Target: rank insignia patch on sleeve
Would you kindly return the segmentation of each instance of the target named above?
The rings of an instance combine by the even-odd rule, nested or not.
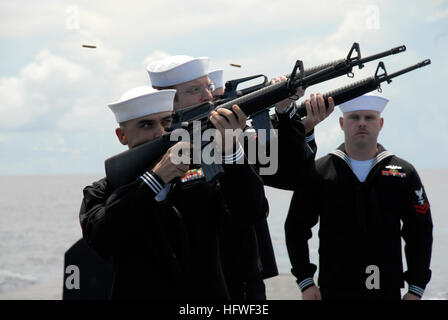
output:
[[[414,207],[418,213],[426,214],[429,208],[429,204],[424,195],[424,190],[422,186],[419,190],[416,190],[414,191],[418,198],[417,200],[418,204],[414,204]]]
[[[427,201],[425,201],[424,206],[414,205],[414,206],[416,210],[416,212],[424,214],[428,211],[429,207],[429,205]]]

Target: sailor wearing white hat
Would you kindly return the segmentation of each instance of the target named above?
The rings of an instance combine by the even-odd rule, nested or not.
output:
[[[175,111],[198,104],[212,101],[215,85],[222,87],[222,70],[209,74],[208,58],[196,58],[185,56],[173,56],[156,62],[150,63],[147,68],[153,88],[173,88],[177,90],[174,103]],[[225,225],[221,235],[223,242],[221,249],[223,264],[223,269],[226,275],[227,289],[232,299],[241,299],[245,297],[249,299],[265,298],[265,292],[262,280],[258,281],[258,273],[254,276],[253,272],[259,267],[258,244],[252,245],[248,243],[243,246],[239,240],[241,235],[246,242],[253,240],[254,233],[251,229],[248,233],[245,228],[252,229],[251,225],[234,229],[231,218]],[[221,131],[223,138],[225,137],[222,130],[226,128],[236,130],[245,128],[247,118],[238,106],[233,106],[233,112],[221,108],[211,114],[210,119],[217,129]],[[223,163],[235,162],[245,156],[242,146],[234,140],[236,150],[226,150],[227,157],[223,157]],[[257,289],[255,293],[248,281],[252,279],[257,276]],[[240,186],[240,177],[233,177],[238,182],[228,187],[237,190]],[[235,216],[235,208],[231,208],[229,216]],[[248,187],[251,191],[258,183]],[[233,175],[230,170],[224,175]],[[196,180],[196,187],[201,186]],[[245,251],[250,247],[250,252]],[[221,125],[216,121],[220,120]]]
[[[173,88],[177,90],[174,105],[175,111],[205,102],[211,102],[214,96],[215,84],[219,87],[223,87],[223,70],[218,70],[209,74],[208,62],[208,58],[196,58],[185,56],[173,56],[156,62],[150,63],[147,68],[153,88]],[[222,254],[223,258],[224,270],[226,274],[226,281],[231,298],[235,299],[240,298],[240,291],[244,295],[245,286],[240,290],[240,282],[248,280],[247,276],[253,276],[252,274],[248,275],[248,270],[253,270],[252,263],[248,266],[244,262],[242,268],[239,264],[233,264],[232,261],[245,261],[252,258],[256,262],[252,255],[241,252],[247,245],[242,247],[240,242],[234,239],[239,239],[235,234],[235,229],[231,226],[233,222],[229,221],[230,227],[227,223],[223,233],[227,234],[230,230],[231,243],[237,243],[237,249],[235,250],[230,246],[227,238],[223,236],[224,241],[223,246],[220,250],[223,252],[229,252],[231,257],[229,262],[226,253]],[[225,129],[233,129],[234,132],[245,127],[247,117],[238,106],[233,106],[233,112],[225,109],[219,109],[211,114],[210,120],[223,134]],[[231,150],[226,150],[227,157],[223,157],[223,162],[227,164],[229,160],[235,162],[244,157],[244,153],[239,143],[234,140],[236,148],[236,153]],[[230,187],[237,189],[241,186],[239,182]],[[231,208],[230,216],[234,216],[236,208]],[[251,237],[243,231],[239,231],[244,234],[244,240]],[[228,171],[225,175],[232,175],[232,171]],[[238,275],[234,279],[232,270]],[[264,287],[261,293],[264,297]],[[257,187],[257,184],[248,188]],[[232,268],[236,265],[240,267]],[[245,228],[238,228],[241,230]],[[232,177],[238,179],[238,177]]]
[[[209,59],[206,57],[201,57],[195,58],[183,55],[174,55],[161,60],[148,64],[147,69],[153,86],[158,87],[167,87],[183,83],[206,76],[208,73]]]
[[[163,112],[173,112],[173,101],[175,93],[175,90],[157,90],[147,86],[141,86],[132,89],[123,94],[118,101],[110,103],[108,106],[114,114],[118,123],[122,123],[129,120],[156,113]]]
[[[196,58],[183,55],[175,55],[151,63],[146,67],[153,87],[157,89],[176,89],[176,94],[174,100],[174,112],[188,107],[206,102],[210,102],[214,99],[212,93],[215,88],[213,83],[208,76],[209,59],[205,57]],[[245,128],[247,117],[238,106],[232,106],[233,112],[223,108],[218,109],[210,114],[210,120],[216,128],[220,131],[222,138],[222,146],[227,146],[227,150],[223,153],[233,159],[235,155],[244,156],[238,143],[238,150],[233,154],[233,146],[237,145],[237,137],[233,137],[233,144],[225,144],[226,129],[238,130]]]
[[[114,114],[119,125],[115,132],[121,144],[127,145],[130,149],[146,142],[151,141],[166,133],[166,129],[170,127],[172,122],[173,104],[174,96],[176,91],[172,89],[158,90],[148,86],[141,86],[132,89],[123,94],[119,100],[108,105]],[[164,156],[161,161],[154,166],[152,174],[163,181],[162,185],[167,183],[177,177],[183,177],[189,168],[189,165],[181,163],[176,165],[171,162],[168,156]],[[154,179],[150,173],[148,180]],[[169,155],[171,150],[168,150],[166,155]],[[157,189],[153,191],[161,191]],[[147,184],[151,187],[153,185]]]
[[[344,131],[345,139],[345,145],[347,153],[355,160],[362,161],[373,159],[377,152],[377,140],[380,132],[383,126],[384,120],[380,115],[389,101],[385,98],[373,95],[363,95],[341,104],[338,108],[343,112],[343,116],[339,118],[340,127]]]
[[[116,130],[116,134],[119,140],[122,144],[132,148],[144,142],[152,140],[165,133],[165,129],[171,126],[171,117],[173,110],[173,104],[174,96],[176,91],[172,89],[164,90],[157,90],[147,86],[141,86],[132,89],[123,94],[118,101],[109,104],[108,106],[114,114],[116,119],[120,126]]]
[[[221,265],[220,250],[221,221],[228,213],[227,205],[231,209],[237,226],[261,219],[267,211],[262,181],[250,165],[223,164],[225,174],[220,179],[222,193],[216,191],[215,186],[207,183],[188,185],[189,180],[203,175],[201,170],[186,176],[190,164],[173,164],[171,150],[186,142],[181,141],[168,150],[157,163],[148,163],[148,170],[134,181],[114,190],[106,177],[85,188],[80,213],[80,220],[85,241],[101,255],[114,258],[114,282],[111,295],[112,299],[194,299],[205,299],[224,300],[229,298]],[[119,141],[130,148],[155,139],[165,133],[165,129],[170,126],[175,90],[158,90],[145,86],[129,90],[118,101],[108,104],[120,126],[115,130]],[[223,128],[230,124],[223,116],[216,119],[216,127]],[[208,68],[204,68],[205,79],[209,81],[207,75]],[[192,205],[192,199],[198,200]]]
[[[402,299],[420,299],[431,276],[430,266],[432,242],[432,223],[429,205],[422,183],[414,167],[408,162],[394,155],[378,143],[378,137],[384,123],[381,113],[388,103],[387,99],[373,95],[364,95],[339,105],[343,115],[339,120],[340,126],[344,132],[345,141],[338,149],[317,160],[307,183],[294,193],[285,227],[286,242],[292,266],[293,273],[296,277],[304,300],[337,299],[355,300],[400,299],[405,280],[409,284],[409,290]],[[319,265],[319,287],[314,284],[313,275],[317,267],[309,261],[308,236],[318,220],[320,224]],[[401,236],[405,240],[408,271],[403,272],[401,248]]]
[[[153,87],[157,89],[176,89],[176,94],[174,104],[174,111],[176,111],[190,106],[213,100],[212,93],[215,89],[214,85],[208,76],[209,59],[205,57],[194,58],[189,56],[181,55],[177,55],[168,57],[164,59],[150,63],[146,68],[150,78]]]
[[[174,105],[177,110],[207,101],[211,101],[212,97],[207,95],[206,86],[215,82],[218,87],[223,84],[222,73],[218,71],[207,74],[210,79],[205,76],[205,66],[209,61],[203,58],[194,58],[186,56],[173,56],[148,65],[147,70],[154,88],[173,88],[177,90]],[[247,252],[241,254],[241,259],[234,254],[235,250],[229,249],[235,261],[235,278],[243,283],[233,282],[233,277],[229,276],[231,296],[237,299],[244,297],[251,299],[266,299],[264,285],[260,275],[252,273],[258,268],[258,260],[254,259],[259,253]],[[296,159],[290,149],[304,150],[304,135],[295,123],[290,123],[289,115],[282,110],[283,114],[278,116],[282,125],[278,126],[284,128],[284,145],[286,150],[282,151],[282,164],[288,163],[297,168],[302,166]],[[255,251],[259,250],[263,251],[263,257],[267,263],[263,263],[263,277],[275,276],[278,272],[273,258],[272,247],[269,234],[264,231],[268,229],[267,224],[257,229],[257,237],[259,231],[264,235],[260,238],[263,243],[259,242],[254,247]],[[323,98],[319,99],[312,96],[311,100],[307,107],[309,115],[304,123],[307,132],[311,131],[317,123],[321,121],[332,112],[334,106],[330,100],[330,107],[328,111],[324,108]],[[284,185],[285,175],[291,180],[295,180],[295,169],[285,166],[284,174],[272,179],[276,185]],[[277,104],[277,111],[281,110],[283,105],[287,107],[292,104],[289,98]],[[230,119],[235,116],[231,113],[224,114],[227,110],[217,109],[220,115]],[[245,115],[239,115],[238,119],[244,120],[240,121],[241,129],[245,127]],[[232,231],[230,236],[236,244],[237,235]],[[249,243],[244,249],[249,251],[253,249]],[[239,114],[240,108],[234,107],[235,114]],[[297,95],[302,96],[304,90],[298,90]],[[249,233],[244,235],[245,240],[252,236]],[[216,118],[216,113],[211,116],[212,123]],[[242,247],[237,243],[236,250],[240,251]],[[255,260],[257,267],[252,268],[252,264]],[[285,76],[276,80],[286,80]],[[245,155],[238,151],[234,154]],[[246,269],[252,270],[247,274]],[[297,155],[297,159],[302,158]]]

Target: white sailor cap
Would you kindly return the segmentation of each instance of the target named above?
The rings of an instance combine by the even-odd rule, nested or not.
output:
[[[172,89],[162,90],[156,90],[149,86],[141,86],[132,89],[123,94],[118,101],[109,104],[108,106],[115,115],[117,122],[120,123],[133,119],[156,113],[168,111],[173,111],[173,103],[176,90]]]
[[[164,87],[171,86],[186,82],[208,75],[209,58],[205,57],[201,57],[195,58],[183,55],[175,55],[149,64],[146,68],[148,72],[152,85],[158,87]]]
[[[218,69],[209,72],[208,75],[211,81],[215,84],[215,88],[217,89],[219,88],[223,88],[223,69]]]
[[[363,110],[371,110],[376,111],[381,113],[384,109],[389,100],[385,98],[378,96],[367,94],[363,95],[348,101],[339,105],[340,110],[345,113],[345,112],[349,112]]]

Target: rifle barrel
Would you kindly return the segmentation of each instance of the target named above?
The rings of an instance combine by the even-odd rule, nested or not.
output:
[[[362,63],[366,63],[372,61],[391,55],[397,54],[405,51],[406,50],[406,46],[405,45],[401,45],[401,46],[396,47],[389,50],[363,58],[361,58],[359,62],[354,64],[356,65],[360,62]]]
[[[305,76],[324,70],[329,67],[334,66],[336,71],[327,74],[321,77],[317,77],[313,80],[307,82],[308,86],[332,79],[343,75],[352,72],[353,67],[358,66],[362,68],[363,64],[391,55],[397,54],[405,51],[406,47],[402,45],[364,58],[351,60],[343,59],[338,60],[328,63],[317,66],[309,69],[305,69]]]
[[[393,78],[409,72],[414,70],[431,64],[431,60],[430,59],[426,59],[426,60],[420,62],[414,65],[396,72],[388,75],[387,76],[383,81],[389,80]]]

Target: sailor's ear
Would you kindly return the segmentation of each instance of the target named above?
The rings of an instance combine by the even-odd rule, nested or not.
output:
[[[126,145],[128,144],[128,141],[123,129],[124,128],[118,127],[120,128],[116,128],[115,132],[117,137],[121,144]]]

